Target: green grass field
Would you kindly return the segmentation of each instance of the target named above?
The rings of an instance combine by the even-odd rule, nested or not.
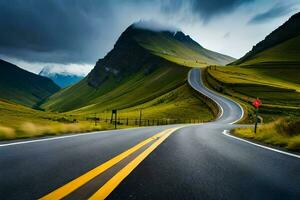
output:
[[[23,138],[39,136],[44,135],[52,135],[65,133],[70,132],[78,132],[82,130],[86,130],[88,131],[102,129],[102,127],[95,128],[86,123],[81,122],[76,124],[72,122],[73,118],[68,115],[52,113],[48,113],[41,111],[36,110],[20,105],[6,101],[0,100],[0,140],[9,139]]]
[[[115,127],[111,124],[102,122],[97,124],[96,127],[93,120],[88,120],[85,118],[89,116],[73,116],[68,114],[54,113],[47,112],[35,110],[24,106],[9,102],[5,100],[0,100],[0,140],[16,139],[21,138],[28,138],[49,135],[56,135],[68,133],[73,133],[94,131],[112,129]],[[130,126],[121,125],[119,128],[125,128]],[[73,121],[75,118],[77,121],[75,124]]]

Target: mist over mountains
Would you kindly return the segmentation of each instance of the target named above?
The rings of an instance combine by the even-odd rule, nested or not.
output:
[[[85,75],[80,75],[72,73],[65,71],[54,71],[52,67],[48,66],[46,66],[40,71],[39,75],[50,78],[52,80],[58,85],[62,88],[68,87],[69,86],[78,82],[85,77],[83,76]]]

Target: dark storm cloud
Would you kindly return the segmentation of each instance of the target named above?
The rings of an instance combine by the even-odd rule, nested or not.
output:
[[[94,59],[95,54],[87,51],[93,49],[93,41],[96,41],[103,33],[98,27],[105,29],[109,28],[105,22],[101,19],[107,18],[110,14],[110,4],[99,1],[84,1],[74,0],[70,1],[50,0],[41,1],[37,0],[14,0],[10,1],[0,0],[0,24],[1,28],[0,35],[0,54],[8,54],[26,60],[39,61],[74,62],[82,61],[85,62]]]
[[[254,24],[263,23],[273,19],[279,17],[283,16],[289,13],[294,9],[291,8],[293,8],[292,4],[277,4],[265,12],[261,13],[258,14],[251,19],[248,23],[250,24]]]
[[[246,3],[253,2],[253,0],[207,0],[209,1],[201,0],[195,0],[192,2],[193,4],[194,11],[198,11],[200,16],[201,16],[205,19],[203,20],[208,20],[217,15],[232,11],[238,7]]]
[[[255,0],[185,0],[187,1],[181,0],[168,0],[166,1],[162,1],[165,3],[162,3],[162,8],[166,11],[170,13],[174,13],[174,11],[179,10],[186,6],[190,9],[189,11],[199,16],[202,21],[207,22],[212,18],[216,16],[221,15],[234,10],[240,6],[247,3],[253,2]]]

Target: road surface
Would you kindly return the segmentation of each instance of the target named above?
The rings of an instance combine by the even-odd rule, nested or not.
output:
[[[193,69],[189,74],[189,82],[193,88],[213,99],[222,109],[222,115],[214,122],[183,127],[179,125],[139,128],[133,129],[109,131],[42,139],[33,141],[28,140],[14,143],[0,143],[0,199],[60,199],[100,199],[105,197],[109,199],[264,199],[300,199],[300,158],[256,146],[252,144],[230,137],[222,132],[232,129],[234,123],[242,117],[243,111],[238,104],[209,90],[201,83],[199,70]]]

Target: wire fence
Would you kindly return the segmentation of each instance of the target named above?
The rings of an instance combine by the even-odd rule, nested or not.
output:
[[[206,122],[200,119],[145,119],[133,118],[135,119],[129,118],[121,118],[113,119],[93,117],[88,117],[87,120],[89,120],[95,124],[103,122],[115,125],[137,126],[155,126],[162,125],[179,124],[183,124],[201,123]]]

